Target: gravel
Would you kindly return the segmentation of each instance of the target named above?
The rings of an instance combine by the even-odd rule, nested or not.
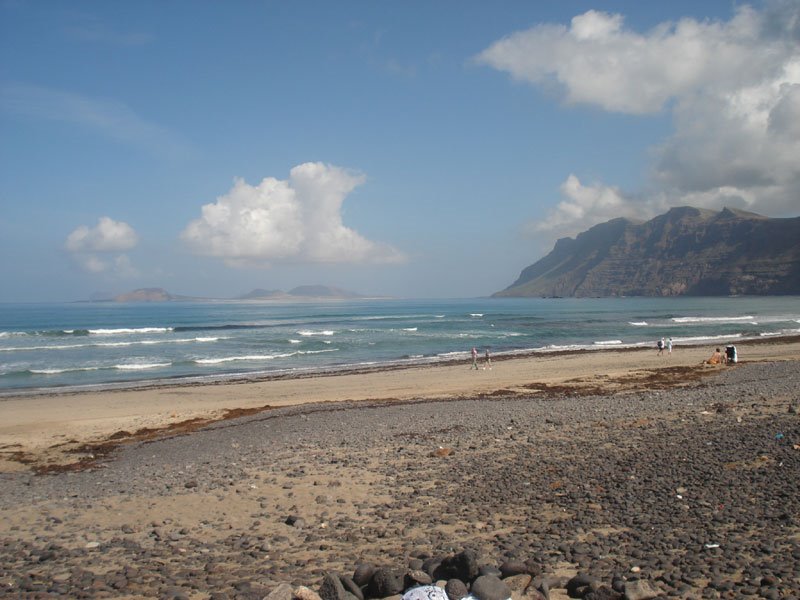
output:
[[[331,572],[360,581],[353,569],[382,572],[383,589],[395,593],[401,581],[420,583],[420,571],[447,581],[459,573],[468,587],[482,571],[485,577],[531,575],[530,590],[565,589],[577,574],[594,583],[572,586],[582,594],[652,593],[670,596],[798,598],[800,579],[800,362],[740,364],[689,386],[601,396],[541,395],[401,403],[320,404],[281,409],[218,423],[192,434],[122,447],[106,462],[88,471],[38,476],[21,472],[0,476],[0,597],[118,597],[263,598],[283,582],[345,593]],[[379,587],[371,580],[355,587],[367,592]]]

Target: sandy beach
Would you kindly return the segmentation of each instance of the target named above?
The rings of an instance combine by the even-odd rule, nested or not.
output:
[[[670,368],[679,370],[697,366],[712,353],[712,347],[681,347],[659,356],[655,349],[613,350],[542,354],[504,359],[494,358],[492,368],[487,370],[481,357],[478,371],[471,370],[469,362],[435,366],[388,369],[346,374],[206,385],[178,385],[149,389],[53,394],[0,399],[0,472],[75,463],[95,455],[92,446],[123,443],[196,428],[210,422],[257,411],[302,404],[353,401],[382,402],[523,394],[527,395],[564,388],[612,393]],[[800,340],[792,338],[766,342],[741,344],[742,361],[793,360],[800,356]],[[709,366],[687,375],[691,379],[716,368]]]
[[[446,565],[473,563],[512,588],[514,599],[565,598],[582,580],[582,595],[605,588],[610,597],[747,597],[790,598],[800,587],[800,396],[800,340],[792,339],[737,344],[741,361],[731,366],[700,365],[714,348],[677,348],[671,356],[657,356],[655,349],[585,352],[495,360],[491,370],[470,370],[470,363],[255,382],[11,398],[1,400],[0,596],[96,598],[309,598],[299,585],[324,592],[323,599],[353,600],[321,585],[335,580],[366,597],[394,596],[414,583],[471,577]],[[384,569],[385,588],[352,583],[357,566]]]

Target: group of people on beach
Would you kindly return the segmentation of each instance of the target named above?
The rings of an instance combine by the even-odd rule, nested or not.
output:
[[[702,364],[716,365],[721,364],[732,364],[736,363],[738,359],[736,347],[732,344],[728,344],[723,352],[717,347],[709,359],[704,360]],[[665,349],[668,355],[672,353],[673,345],[673,341],[671,337],[666,339],[663,337],[656,342],[658,356],[663,356]]]
[[[708,364],[712,365],[721,364],[731,364],[736,363],[738,359],[736,347],[731,343],[726,348],[724,353],[717,347],[709,359],[704,360],[702,364]],[[668,355],[671,355],[673,347],[673,341],[672,337],[665,339],[663,336],[656,344],[658,350],[657,355],[662,356],[666,350]],[[472,364],[471,369],[479,370],[479,362],[478,364],[479,352],[476,346],[471,349]],[[485,348],[483,370],[492,368],[489,348]]]
[[[477,348],[473,347],[471,351],[472,361],[472,366],[470,370],[474,369],[477,370],[479,369],[478,362],[478,358],[479,354]],[[489,348],[486,348],[484,356],[484,364],[483,368],[484,370],[488,369],[491,370],[491,360]]]
[[[665,342],[665,338],[662,337],[661,339],[657,341],[657,348],[658,350],[657,355],[662,356],[665,349],[667,350],[668,354],[672,354],[673,341],[670,336]]]

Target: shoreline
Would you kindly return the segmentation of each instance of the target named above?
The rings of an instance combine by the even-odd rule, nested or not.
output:
[[[435,367],[445,367],[463,364],[470,360],[468,351],[463,351],[463,358],[446,358],[426,357],[410,359],[399,359],[378,363],[361,363],[282,370],[206,375],[175,376],[170,378],[136,380],[78,385],[0,390],[0,408],[5,400],[32,397],[73,395],[95,393],[157,390],[174,387],[187,387],[246,384],[291,379],[300,379],[320,377],[335,377],[341,375],[355,375],[387,371],[421,369]],[[621,352],[653,350],[654,346],[640,342],[628,344],[600,344],[562,348],[542,348],[498,351],[492,355],[492,362],[541,357],[580,355],[601,352]],[[800,343],[800,334],[747,338],[727,337],[726,341],[714,340],[676,345],[676,349],[691,349],[722,346],[732,343],[741,346],[790,343]]]
[[[308,376],[287,376],[190,384],[174,384],[135,389],[40,394],[0,398],[0,473],[31,469],[41,472],[87,468],[123,444],[192,432],[211,423],[282,407],[342,402],[393,403],[472,398],[490,398],[582,393],[611,394],[632,390],[639,386],[677,386],[727,367],[701,366],[714,346],[678,346],[672,355],[657,356],[655,348],[603,348],[493,357],[493,370],[472,372],[469,361],[456,360],[428,365],[377,366],[350,372],[320,373]],[[741,362],[796,361],[800,353],[800,336],[738,341]]]

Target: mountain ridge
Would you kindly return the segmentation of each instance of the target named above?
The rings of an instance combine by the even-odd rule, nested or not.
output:
[[[522,270],[517,280],[493,297],[602,297],[625,296],[734,295],[777,295],[800,294],[800,217],[778,219],[730,208],[716,211],[685,206],[674,208],[643,223],[620,217],[594,226],[572,238],[560,238],[548,255]]]

